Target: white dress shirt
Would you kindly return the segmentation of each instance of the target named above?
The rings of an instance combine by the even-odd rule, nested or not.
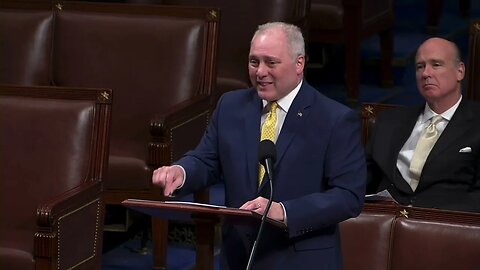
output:
[[[301,86],[303,81],[299,81],[301,82],[288,94],[284,97],[276,101],[278,105],[277,110],[276,136],[275,140],[277,139],[282,127],[289,109]],[[263,105],[263,109],[262,113],[260,130],[267,117],[270,110],[270,106],[267,100],[262,100]]]

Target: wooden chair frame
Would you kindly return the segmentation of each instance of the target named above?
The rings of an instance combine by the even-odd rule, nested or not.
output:
[[[104,179],[108,162],[109,132],[111,113],[112,91],[108,89],[94,89],[51,87],[26,87],[7,85],[0,85],[0,98],[41,99],[68,101],[88,101],[92,103],[91,107],[93,119],[91,129],[91,148],[86,179],[76,179],[80,184],[58,195],[52,197],[38,206],[36,214],[36,228],[32,241],[34,246],[33,253],[35,269],[69,269],[76,267],[83,269],[99,269],[101,265],[102,243],[103,237],[104,201],[102,183]],[[80,226],[80,230],[73,233],[77,235],[83,235],[85,241],[79,241],[74,237],[68,237],[72,230],[68,224],[80,220],[86,226]],[[76,250],[75,255],[71,255],[72,248]],[[32,133],[33,138],[36,133]]]

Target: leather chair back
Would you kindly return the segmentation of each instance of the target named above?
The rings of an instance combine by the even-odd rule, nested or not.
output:
[[[297,24],[300,28],[305,28],[307,14],[310,0],[265,0],[261,1],[253,0],[231,1],[219,0],[163,0],[160,4],[167,5],[198,6],[209,7],[216,7],[220,9],[221,13],[219,32],[218,61],[217,92],[217,97],[228,91],[249,87],[250,83],[248,75],[248,57],[251,39],[258,25],[268,22],[275,21],[282,21]]]
[[[0,65],[0,83],[6,84],[27,85],[50,85],[50,76],[53,30],[53,14],[50,10],[50,3],[44,2],[31,3],[20,9],[21,5],[10,6],[8,1],[0,1],[0,38],[0,58],[2,62]]]
[[[56,196],[79,185],[84,181],[88,180],[90,154],[92,137],[93,118],[92,101],[80,101],[75,104],[67,100],[63,101],[20,97],[15,96],[9,97],[3,96],[0,102],[0,119],[2,127],[2,139],[1,150],[9,154],[0,156],[2,168],[1,177],[9,181],[2,181],[2,199],[6,202],[1,204],[2,213],[7,213],[8,219],[1,219],[0,223],[3,228],[19,228],[33,231],[37,225],[33,221],[36,214],[36,209],[40,203],[46,201],[49,197]],[[19,194],[28,199],[19,199]],[[11,207],[11,202],[15,202],[15,207]]]
[[[394,240],[392,247],[392,265],[391,270],[400,270],[407,269],[412,270],[435,269],[439,270],[444,269],[469,270],[473,270],[479,267],[480,247],[480,228],[478,224],[474,226],[452,222],[443,222],[426,220],[406,219],[399,219],[396,223],[393,233]]]
[[[153,170],[164,165],[169,165],[187,151],[194,148],[205,131],[210,111],[210,98],[214,89],[216,74],[216,59],[219,12],[213,8],[196,8],[153,5],[141,5],[74,2],[66,1],[56,11],[53,68],[54,84],[63,86],[106,87],[113,89],[116,98],[113,105],[108,178],[105,184],[107,205],[120,204],[124,199],[133,198],[163,200],[159,188],[154,187],[151,180]],[[167,221],[153,218],[152,223],[152,237],[154,245],[154,267],[166,267]]]
[[[108,137],[110,113],[111,90],[40,87],[0,86],[0,147],[3,153],[0,158],[0,213],[3,217],[0,221],[0,265],[2,269],[68,269],[76,265],[90,269],[99,267],[101,255],[103,219],[104,208],[101,183],[105,175],[108,156]]]
[[[455,269],[464,270],[473,270],[478,268],[478,259],[480,255],[480,214],[476,213],[401,206],[392,201],[370,201],[365,203],[364,208],[358,217],[349,219],[340,223],[340,228],[343,257],[345,270],[387,270],[403,270],[407,269],[418,270],[426,269],[445,270]]]
[[[383,270],[388,269],[390,252],[389,252],[392,241],[391,231],[396,217],[394,213],[373,213],[363,212],[356,218],[349,219],[340,223],[340,229],[342,242],[342,250],[344,258],[344,269],[369,270]]]
[[[94,3],[64,2],[61,10],[57,10],[53,62],[53,76],[55,85],[89,87],[107,87],[113,89],[115,96],[112,120],[109,177],[106,183],[106,188],[122,189],[127,188],[146,190],[151,188],[151,169],[148,162],[148,145],[151,141],[149,130],[150,123],[156,115],[172,110],[174,106],[198,96],[207,96],[211,94],[213,86],[212,81],[215,75],[212,66],[212,50],[208,47],[216,45],[205,42],[210,31],[201,12],[182,11],[173,7],[157,6],[117,5]],[[179,158],[185,151],[175,151],[173,158]],[[194,147],[199,140],[194,140],[189,146]],[[206,127],[200,127],[200,136]]]

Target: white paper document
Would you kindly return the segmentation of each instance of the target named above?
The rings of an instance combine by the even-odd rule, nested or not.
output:
[[[365,196],[365,200],[368,201],[392,201],[396,202],[395,200],[388,191],[389,190],[383,190],[379,192],[374,194],[368,194]]]
[[[184,201],[164,201],[164,203],[171,204],[176,204],[191,205],[207,207],[212,208],[228,208],[225,206],[209,204],[200,203]]]

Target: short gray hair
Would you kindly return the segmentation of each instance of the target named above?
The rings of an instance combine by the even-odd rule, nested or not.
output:
[[[292,57],[295,59],[300,56],[305,56],[305,44],[304,40],[303,35],[299,27],[295,25],[282,22],[270,22],[260,25],[259,25],[251,41],[252,41],[260,34],[272,29],[280,29],[286,35],[289,48],[290,48]]]

